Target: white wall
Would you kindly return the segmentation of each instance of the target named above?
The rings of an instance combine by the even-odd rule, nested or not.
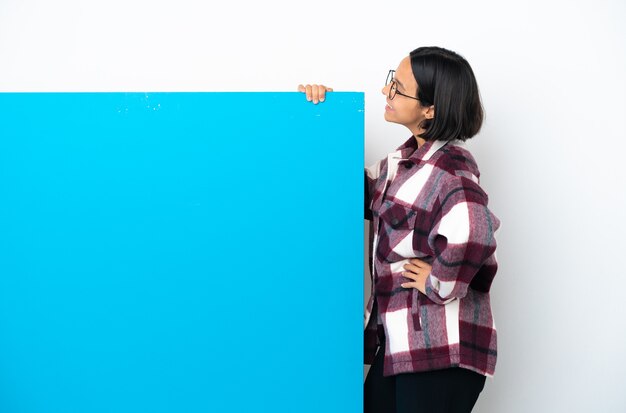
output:
[[[626,308],[623,297],[626,287],[623,259],[626,255],[626,162],[624,122],[626,111],[626,3],[622,0],[589,2],[523,0],[511,4],[497,0],[368,3],[361,1],[197,1],[113,0],[87,1],[0,0],[0,91],[293,91],[300,82],[323,82],[343,91],[366,91],[366,163],[373,163],[408,138],[407,130],[383,121],[384,99],[380,93],[387,72],[415,47],[436,44],[457,51],[469,59],[478,79],[488,118],[481,133],[470,145],[481,167],[483,187],[490,193],[492,210],[503,220],[499,240],[500,269],[493,288],[493,305],[499,332],[499,359],[495,378],[488,381],[475,412],[626,412]],[[247,133],[255,130],[244,122]]]

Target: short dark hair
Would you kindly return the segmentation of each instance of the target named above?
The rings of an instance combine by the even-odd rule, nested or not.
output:
[[[465,141],[478,133],[482,125],[484,114],[477,83],[473,72],[468,62],[460,55],[452,51],[438,47],[420,47],[410,52],[410,60],[413,74],[418,86],[417,97],[423,106],[435,105],[435,118],[425,120],[420,126],[426,130],[420,136],[427,141],[438,140],[448,141],[458,139]]]

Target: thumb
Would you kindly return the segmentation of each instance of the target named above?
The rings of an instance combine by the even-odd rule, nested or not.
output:
[[[306,88],[301,84],[299,85],[298,86],[298,91],[301,92],[306,92]]]

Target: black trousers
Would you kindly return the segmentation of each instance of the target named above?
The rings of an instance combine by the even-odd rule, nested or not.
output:
[[[426,372],[408,373],[387,377],[383,377],[383,360],[385,349],[384,344],[379,348],[374,361],[367,375],[364,386],[364,413],[467,413],[471,412],[485,383],[486,377],[482,375],[464,368],[451,368]]]

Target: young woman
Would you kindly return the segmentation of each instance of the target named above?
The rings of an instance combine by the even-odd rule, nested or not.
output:
[[[370,268],[372,276],[372,290],[365,316],[365,363],[371,365],[364,387],[364,412],[388,413],[443,412],[470,412],[484,386],[486,377],[494,374],[496,359],[496,332],[490,304],[489,290],[497,269],[495,233],[500,222],[487,207],[488,197],[479,184],[479,169],[464,142],[478,133],[483,122],[483,111],[475,76],[467,61],[457,53],[438,47],[420,47],[401,60],[396,70],[390,70],[382,92],[387,98],[385,120],[406,126],[411,132],[410,138],[387,157],[365,170],[365,217],[370,220]],[[301,85],[297,88],[314,104],[324,101],[326,92],[333,90],[322,85]]]

